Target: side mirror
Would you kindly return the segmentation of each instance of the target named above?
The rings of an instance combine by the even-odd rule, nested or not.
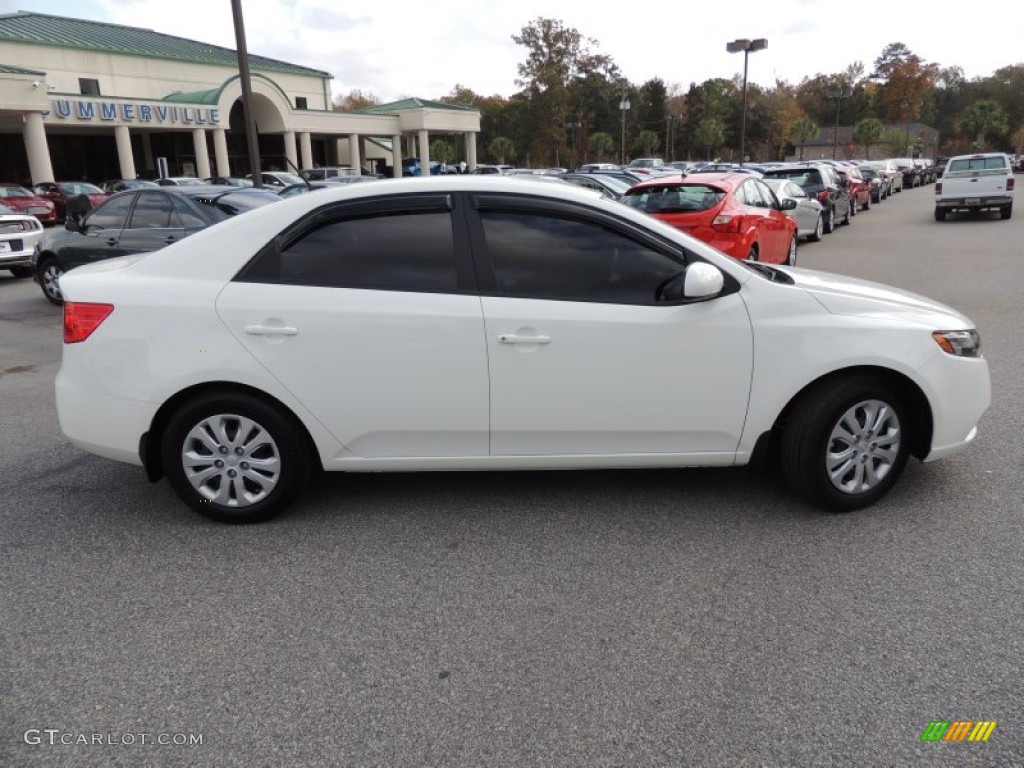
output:
[[[781,210],[792,210],[797,209],[798,201],[792,198],[786,198],[781,201]]]
[[[718,295],[724,287],[724,278],[722,273],[717,267],[705,262],[695,262],[688,266],[684,273],[683,292],[683,298],[690,299],[707,299]]]

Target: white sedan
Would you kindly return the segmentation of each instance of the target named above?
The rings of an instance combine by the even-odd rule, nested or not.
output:
[[[164,475],[189,507],[218,521],[248,522],[266,519],[288,507],[314,468],[342,471],[479,470],[742,465],[762,456],[774,459],[793,487],[812,503],[837,512],[865,507],[889,492],[910,456],[932,462],[968,447],[990,400],[989,372],[972,321],[946,306],[894,288],[818,272],[737,261],[640,212],[576,187],[469,175],[354,185],[297,197],[226,221],[149,255],[115,258],[64,275],[65,343],[55,391],[61,428],[80,449],[143,467],[154,482]]]
[[[43,226],[36,216],[18,213],[15,209],[0,204],[0,269],[7,269],[16,277],[28,277],[32,276],[31,258],[33,251],[43,234]]]
[[[824,233],[824,219],[822,215],[823,207],[819,201],[808,196],[806,192],[797,184],[787,179],[775,179],[767,178],[761,180],[772,189],[780,203],[788,199],[794,200],[795,208],[784,209],[784,212],[796,220],[798,237],[805,237],[812,241],[817,242],[821,241]]]

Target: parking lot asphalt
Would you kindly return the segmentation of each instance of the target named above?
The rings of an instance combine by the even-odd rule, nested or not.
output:
[[[151,487],[139,469],[86,454],[64,442],[57,423],[52,384],[60,362],[60,314],[30,281],[0,277],[0,746],[1,766],[729,765],[785,766],[1024,765],[1024,614],[1021,610],[1024,526],[1024,354],[1020,339],[1024,285],[1024,216],[932,219],[932,187],[897,194],[818,243],[801,245],[797,264],[886,282],[942,300],[976,320],[993,375],[993,401],[975,444],[964,454],[928,466],[913,461],[894,492],[873,508],[846,515],[824,515],[803,504],[774,477],[749,469],[328,476],[316,483],[288,515],[258,527],[222,527],[188,512],[164,482]],[[987,743],[923,743],[921,733],[932,720],[997,721]]]

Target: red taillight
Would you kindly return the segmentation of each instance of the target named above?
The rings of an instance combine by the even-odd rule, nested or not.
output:
[[[935,194],[941,194],[942,190],[942,182],[938,180],[935,184]]]
[[[1006,191],[1011,192],[1009,191],[1014,191],[1015,183],[1015,178],[1011,176],[1007,180],[1006,187]]]
[[[817,195],[818,201],[823,203],[828,201],[829,197],[829,193],[828,190],[821,190]]]
[[[64,343],[70,344],[85,341],[113,311],[115,306],[108,304],[85,303],[75,302],[64,302]]]
[[[711,223],[712,228],[716,231],[721,232],[738,233],[740,230],[741,217],[722,214],[715,216]]]

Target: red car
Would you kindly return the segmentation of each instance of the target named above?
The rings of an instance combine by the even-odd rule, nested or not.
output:
[[[783,211],[795,207],[795,199],[780,203],[768,185],[749,174],[731,173],[707,173],[681,179],[673,177],[655,179],[636,184],[626,192],[622,202],[646,212],[738,259],[795,265],[797,244],[796,221]]]
[[[27,189],[17,184],[0,183],[0,204],[5,205],[13,209],[18,213],[34,215],[41,223],[53,223],[58,220],[55,205],[50,201],[35,195]]]
[[[857,210],[870,210],[872,193],[870,181],[862,176],[856,168],[845,168],[837,168],[837,172],[843,180],[846,185],[853,203],[852,213],[856,214]]]
[[[95,207],[107,198],[107,194],[100,188],[92,184],[84,182],[46,182],[34,186],[33,190],[37,195],[50,201],[55,205],[58,219],[63,220],[65,216],[65,205],[68,198],[83,194],[88,197],[91,207]]]

